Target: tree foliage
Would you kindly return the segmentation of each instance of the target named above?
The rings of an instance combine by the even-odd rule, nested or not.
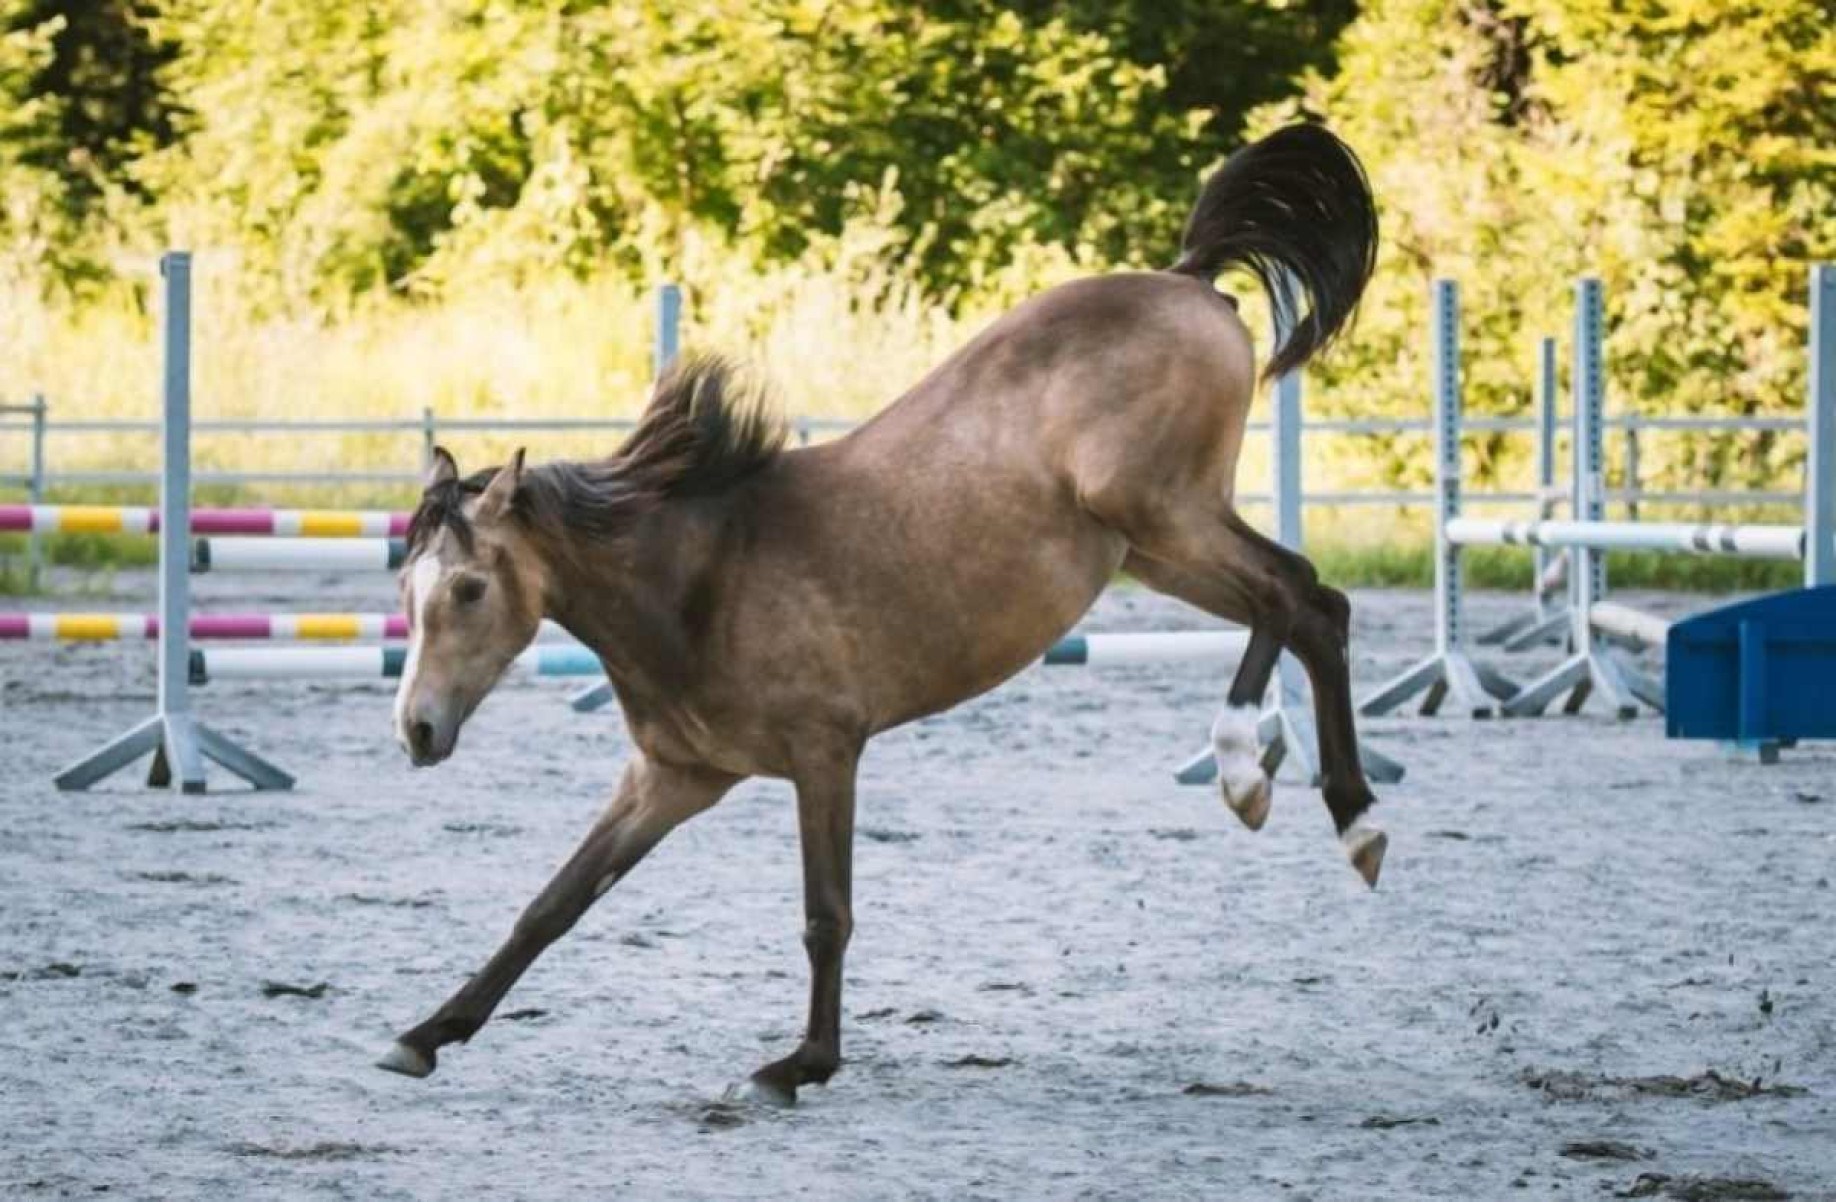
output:
[[[1320,402],[1339,411],[1421,413],[1426,406],[1426,291],[1433,275],[1454,275],[1465,289],[1468,394],[1480,409],[1523,409],[1535,335],[1566,332],[1574,276],[1603,275],[1612,317],[1612,405],[1654,411],[1794,411],[1804,391],[1804,271],[1836,253],[1836,34],[1823,0],[776,0],[0,0],[0,283],[86,284],[168,243],[234,258],[249,312],[336,318],[372,304],[451,302],[471,285],[677,277],[707,291],[743,272],[775,289],[820,272],[871,281],[872,305],[907,290],[958,315],[979,311],[1063,270],[1166,263],[1201,174],[1242,139],[1306,112],[1327,119],[1367,160],[1385,217],[1382,259],[1360,332],[1326,368]],[[1775,481],[1798,452],[1759,441],[1678,440],[1660,469],[1692,480]],[[1379,463],[1393,480],[1426,475],[1419,445],[1400,443]]]
[[[1341,0],[1283,10],[1248,0],[1086,6],[1065,16],[1040,3],[960,0],[926,6],[887,0],[526,0],[374,0],[329,6],[309,0],[154,0],[151,36],[177,53],[162,75],[169,97],[197,116],[184,138],[138,157],[127,177],[159,199],[152,217],[167,235],[237,247],[287,301],[328,301],[381,287],[436,291],[463,270],[664,271],[690,231],[715,231],[763,261],[793,259],[867,213],[888,219],[920,276],[941,291],[973,286],[1032,246],[1052,246],[1091,262],[1164,258],[1201,168],[1227,149],[1206,126],[1294,88],[1293,67],[1323,59],[1328,41],[1291,36],[1330,27]],[[1236,71],[1262,52],[1261,70]],[[1236,49],[1217,61],[1220,38]]]
[[[1332,368],[1334,403],[1356,410],[1421,409],[1426,391],[1426,301],[1431,277],[1455,276],[1465,291],[1468,397],[1493,411],[1527,405],[1534,337],[1568,332],[1571,280],[1584,273],[1603,277],[1609,307],[1610,408],[1666,413],[1707,410],[1793,412],[1804,403],[1807,271],[1811,262],[1836,256],[1836,39],[1826,0],[1670,0],[1634,5],[1598,0],[1368,0],[1341,40],[1338,70],[1309,81],[1302,106],[1332,122],[1366,156],[1383,209],[1386,246],[1361,339]],[[1656,470],[1673,481],[1747,483],[1787,479],[1801,447],[1746,437],[1674,440]],[[1421,476],[1427,463],[1398,459],[1397,474]],[[1264,126],[1290,114],[1285,107],[1260,114]],[[1416,386],[1398,390],[1397,372]]]

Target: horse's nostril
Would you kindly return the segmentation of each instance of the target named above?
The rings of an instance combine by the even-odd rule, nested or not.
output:
[[[418,755],[426,755],[431,751],[434,740],[434,730],[431,723],[423,720],[411,722],[408,731],[410,749]]]

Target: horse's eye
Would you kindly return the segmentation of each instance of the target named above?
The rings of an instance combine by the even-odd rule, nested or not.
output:
[[[483,596],[486,590],[486,581],[481,575],[464,575],[455,580],[453,587],[453,598],[459,606],[469,606],[478,602]]]

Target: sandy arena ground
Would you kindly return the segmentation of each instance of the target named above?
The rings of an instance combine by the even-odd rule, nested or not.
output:
[[[794,1043],[806,996],[794,815],[786,785],[752,783],[669,841],[522,981],[494,1023],[418,1083],[370,1068],[395,1031],[422,1018],[483,959],[599,808],[626,749],[619,719],[571,714],[566,681],[508,685],[477,715],[448,766],[416,773],[391,742],[388,684],[210,686],[196,696],[204,717],[302,777],[293,794],[184,797],[144,791],[132,775],[88,796],[55,793],[51,772],[151,711],[149,648],[0,645],[6,769],[0,788],[0,1197],[265,1198],[994,1199],[1836,1198],[1836,746],[1801,749],[1771,769],[1728,762],[1710,745],[1665,743],[1658,719],[1491,722],[1411,717],[1367,723],[1368,736],[1410,768],[1377,811],[1393,842],[1381,890],[1368,894],[1342,859],[1317,795],[1284,782],[1267,830],[1250,835],[1208,789],[1176,787],[1169,768],[1200,745],[1226,682],[1208,669],[1033,669],[986,698],[878,740],[864,765],[842,1073],[787,1113],[720,1106],[722,1088]],[[1356,596],[1355,676],[1366,689],[1428,649],[1424,594]],[[201,590],[220,609],[376,608],[392,601],[389,583],[215,578]],[[1199,615],[1141,591],[1114,591],[1089,618],[1091,630],[1203,625]],[[137,575],[84,609],[147,604],[151,582]],[[1520,602],[1485,596],[1473,607],[1480,626]],[[1509,660],[1520,679],[1550,654]]]

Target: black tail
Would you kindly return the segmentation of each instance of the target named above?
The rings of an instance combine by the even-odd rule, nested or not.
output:
[[[1264,375],[1272,379],[1299,367],[1330,343],[1349,321],[1374,268],[1379,230],[1374,201],[1363,167],[1351,149],[1321,125],[1299,123],[1237,151],[1206,183],[1185,230],[1179,262],[1169,270],[1211,281],[1229,266],[1243,266],[1257,277],[1275,309],[1278,327],[1289,332],[1271,356]],[[1306,298],[1308,312],[1300,317],[1290,277]]]

